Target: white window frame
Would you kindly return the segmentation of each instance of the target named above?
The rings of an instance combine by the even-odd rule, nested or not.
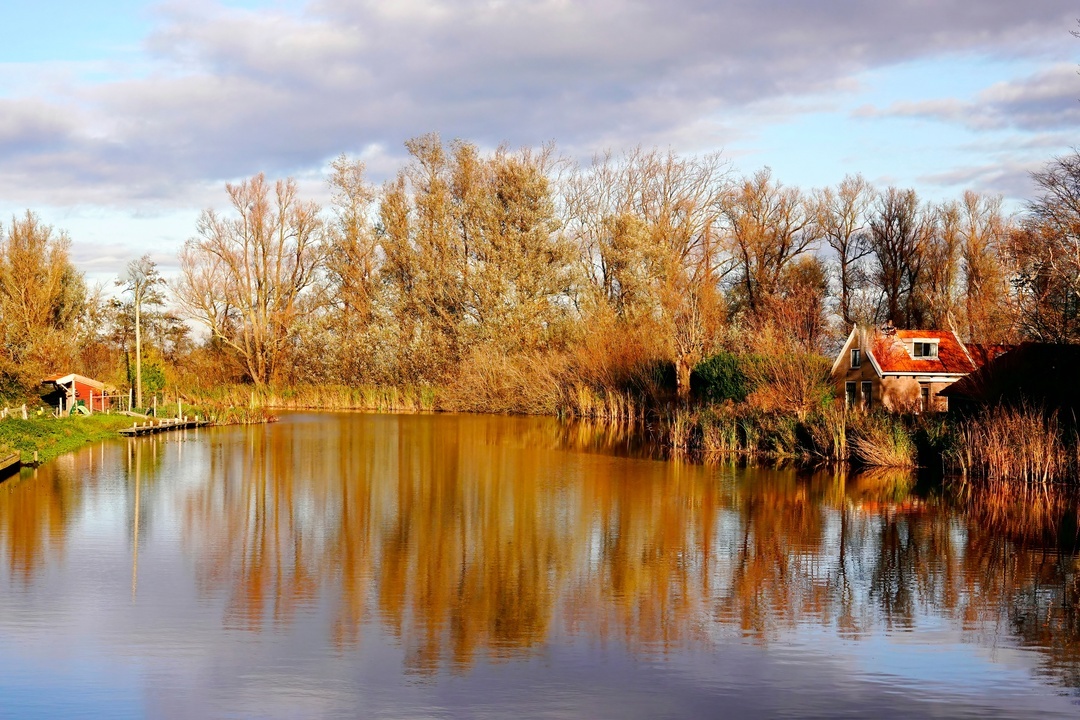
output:
[[[912,359],[937,359],[938,355],[939,341],[931,339],[915,339],[912,344]],[[933,351],[929,354],[925,352],[926,348]],[[924,350],[920,355],[919,350]]]

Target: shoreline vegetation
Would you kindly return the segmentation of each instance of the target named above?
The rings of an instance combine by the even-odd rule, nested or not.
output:
[[[405,142],[407,156],[392,178],[376,187],[359,159],[342,155],[327,168],[328,204],[321,206],[292,178],[268,179],[263,173],[225,185],[221,207],[203,210],[177,257],[177,274],[166,282],[149,255],[130,262],[116,282],[117,296],[89,286],[70,257],[71,240],[28,210],[0,226],[0,401],[33,404],[42,378],[74,372],[134,396],[137,407],[156,397],[183,398],[219,423],[260,422],[275,409],[359,409],[386,412],[460,411],[548,415],[646,427],[675,454],[708,458],[777,459],[940,470],[979,483],[1035,485],[1080,480],[1076,419],[1029,408],[989,408],[967,419],[844,412],[832,395],[829,360],[854,325],[953,329],[963,342],[987,346],[1080,341],[1080,151],[1053,158],[1031,176],[1037,193],[1020,213],[1009,213],[1002,198],[970,190],[951,200],[927,202],[909,187],[877,187],[856,173],[824,189],[787,186],[767,168],[741,175],[722,154],[690,155],[648,148],[599,155],[586,164],[558,155],[554,146],[486,151],[465,139],[445,142],[434,132]]]
[[[927,470],[960,486],[1024,492],[1080,481],[1080,432],[1074,422],[1062,422],[1056,413],[1025,405],[989,407],[970,417],[943,414],[907,415],[844,409],[833,396],[823,358],[816,362],[799,359],[778,375],[760,375],[763,365],[775,373],[781,365],[755,356],[721,355],[706,360],[693,370],[694,400],[659,404],[629,392],[610,396],[576,386],[560,389],[551,408],[520,394],[526,389],[517,386],[518,401],[541,411],[529,413],[499,402],[462,408],[458,389],[448,391],[428,386],[406,387],[302,386],[275,388],[236,385],[218,388],[180,405],[162,402],[161,417],[177,412],[205,418],[218,425],[263,423],[276,420],[275,412],[305,410],[395,413],[478,412],[546,415],[626,427],[650,436],[672,456],[704,463],[793,462],[804,465],[841,464],[863,469]],[[132,415],[99,413],[58,418],[41,407],[31,408],[25,421],[14,412],[0,421],[0,450],[19,452],[23,464],[44,463],[90,442],[114,438],[132,422]],[[776,407],[775,396],[787,398],[786,407]]]

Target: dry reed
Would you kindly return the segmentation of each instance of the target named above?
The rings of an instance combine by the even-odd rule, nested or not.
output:
[[[965,477],[980,478],[993,482],[1000,482],[1044,485],[1055,481],[1077,476],[1078,465],[1075,446],[1070,451],[1066,447],[1056,411],[1046,414],[1039,408],[1023,405],[1019,407],[997,407],[962,423],[957,429],[950,458]]]
[[[370,410],[384,412],[417,412],[435,410],[437,392],[429,386],[409,386],[403,387],[381,386],[308,385],[285,388],[255,387],[244,385],[232,385],[216,388],[210,392],[200,393],[189,397],[192,404],[220,409],[231,408],[294,410],[316,409],[333,410]]]
[[[876,467],[915,468],[916,448],[910,433],[900,418],[880,413],[848,413],[848,422],[852,455],[863,465]]]

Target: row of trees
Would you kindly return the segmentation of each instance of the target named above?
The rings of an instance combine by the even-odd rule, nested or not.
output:
[[[515,152],[502,148],[486,157],[467,141],[445,144],[432,134],[407,142],[411,162],[379,190],[365,180],[362,165],[342,157],[332,167],[333,200],[327,213],[300,197],[292,180],[269,183],[261,176],[226,188],[234,210],[228,217],[207,210],[181,256],[182,278],[176,290],[185,310],[208,326],[219,343],[237,356],[244,373],[257,384],[331,379],[347,383],[448,383],[462,365],[509,357],[562,353],[585,380],[598,380],[622,354],[672,363],[680,392],[686,392],[692,367],[716,347],[769,331],[807,352],[821,352],[853,323],[891,321],[900,327],[954,327],[973,342],[1007,342],[1025,337],[1056,342],[1077,339],[1078,266],[1075,193],[1080,162],[1074,157],[1055,159],[1035,178],[1043,193],[1022,217],[1008,217],[999,198],[967,192],[957,201],[925,204],[912,189],[874,187],[859,175],[845,178],[838,186],[809,192],[778,182],[767,169],[739,179],[720,155],[685,157],[649,149],[601,157],[586,167],[572,166],[548,148]]]
[[[177,383],[249,381],[259,385],[308,383],[452,385],[463,377],[489,377],[514,363],[554,382],[621,390],[667,364],[681,395],[688,391],[691,368],[716,349],[739,349],[764,337],[800,352],[825,352],[854,322],[891,322],[902,327],[953,327],[975,343],[1013,341],[1024,338],[1067,343],[1080,337],[1080,155],[1056,158],[1034,177],[1041,193],[1019,217],[1004,213],[1001,199],[968,192],[954,202],[926,203],[911,189],[875,187],[856,174],[826,189],[806,191],[780,183],[768,169],[740,178],[720,155],[688,156],[642,149],[577,166],[557,156],[553,147],[482,154],[474,144],[427,135],[407,142],[410,159],[394,179],[377,189],[365,177],[363,164],[343,156],[331,165],[329,208],[304,198],[291,178],[271,182],[261,175],[226,187],[231,209],[204,211],[180,255],[180,276],[171,289],[179,313],[208,327],[210,340],[196,349],[178,316],[161,313],[153,264],[134,263],[123,280],[127,293],[108,303],[87,289],[67,257],[67,239],[28,214],[14,220],[0,239],[0,312],[3,326],[5,375],[24,382],[48,362],[73,362],[90,371],[136,379],[130,344],[141,345],[142,305],[148,299],[151,366],[167,366]]]

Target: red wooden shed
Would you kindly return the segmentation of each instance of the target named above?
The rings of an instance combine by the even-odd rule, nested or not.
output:
[[[93,412],[106,410],[112,408],[112,398],[108,396],[105,383],[73,373],[65,375],[56,375],[44,379],[42,383],[46,390],[43,394],[43,400],[54,406],[59,405],[63,400],[63,410],[68,411],[80,403]]]

